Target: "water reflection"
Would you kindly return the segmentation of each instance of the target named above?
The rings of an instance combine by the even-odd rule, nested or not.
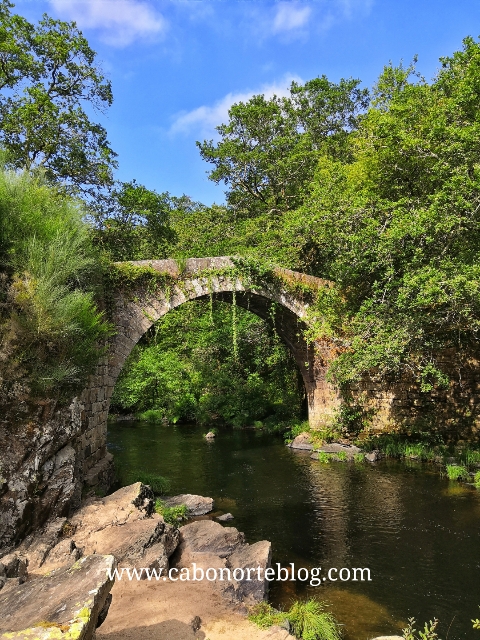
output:
[[[373,466],[344,463],[321,464],[304,453],[295,453],[284,446],[281,439],[251,431],[222,431],[213,443],[207,444],[202,437],[202,430],[192,425],[163,426],[144,423],[117,423],[109,429],[110,448],[123,470],[134,469],[157,472],[171,479],[173,493],[197,493],[214,497],[218,509],[231,512],[235,518],[232,524],[245,533],[249,543],[265,538],[272,541],[275,561],[287,566],[293,561],[298,567],[369,567],[372,574],[372,582],[337,582],[314,588],[299,582],[273,583],[270,597],[274,604],[287,606],[294,598],[312,596],[332,602],[334,612],[344,624],[346,640],[363,640],[376,635],[397,633],[411,615],[421,623],[434,617],[441,619],[441,637],[445,637],[448,626],[454,617],[449,636],[453,640],[472,638],[471,619],[477,617],[480,603],[480,492],[452,483],[419,464],[408,465],[386,462]]]

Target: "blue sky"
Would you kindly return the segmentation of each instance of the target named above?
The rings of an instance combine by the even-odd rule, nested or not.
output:
[[[359,78],[369,87],[387,62],[410,61],[415,53],[419,55],[418,69],[429,79],[438,68],[438,58],[460,49],[462,37],[480,35],[480,2],[470,0],[321,0],[307,2],[292,0],[16,0],[16,11],[35,21],[45,12],[54,17],[76,21],[96,51],[103,70],[113,83],[114,103],[107,115],[97,117],[107,129],[112,146],[119,155],[118,178],[126,181],[134,178],[149,188],[175,195],[186,194],[206,204],[224,201],[223,187],[214,185],[207,177],[208,165],[201,160],[194,141],[215,138],[215,126],[227,121],[229,106],[256,93],[285,94],[292,79],[303,81],[325,74],[334,82],[345,76]]]

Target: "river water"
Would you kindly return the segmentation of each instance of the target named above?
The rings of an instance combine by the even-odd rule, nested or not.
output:
[[[109,425],[109,447],[122,473],[138,470],[155,472],[171,479],[171,494],[192,493],[213,497],[218,513],[231,512],[235,519],[227,524],[244,532],[249,544],[266,538],[272,542],[273,562],[307,568],[322,567],[322,576],[331,568],[370,568],[372,581],[328,582],[316,588],[297,582],[271,582],[270,602],[287,608],[294,598],[314,597],[331,603],[331,610],[343,625],[345,640],[366,640],[378,635],[399,633],[409,617],[416,617],[417,625],[435,617],[440,620],[440,638],[452,640],[480,638],[480,632],[472,629],[471,619],[480,616],[480,491],[439,476],[438,469],[429,465],[383,461],[374,465],[347,463],[322,464],[303,452],[295,452],[286,447],[280,437],[253,430],[221,430],[214,442],[207,442],[201,435],[206,430],[193,425],[166,426],[143,422],[116,422]]]

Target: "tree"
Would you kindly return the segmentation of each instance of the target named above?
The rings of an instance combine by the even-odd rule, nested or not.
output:
[[[73,22],[69,23],[53,19],[45,15],[37,25],[33,25],[21,16],[11,14],[12,2],[1,0],[0,5],[0,137],[0,144],[7,150],[10,166],[28,170],[42,169],[49,180],[61,183],[73,189],[92,194],[95,189],[112,183],[112,171],[116,166],[115,153],[110,147],[105,129],[99,124],[91,121],[86,111],[87,106],[101,112],[113,102],[111,86],[95,63],[96,54]]]
[[[159,194],[134,181],[128,182],[117,182],[112,189],[99,195],[91,205],[91,211],[95,224],[94,235],[96,243],[108,254],[110,258],[117,261],[166,258],[176,238],[176,234],[170,225],[170,216],[173,211],[178,210],[185,212],[195,204],[186,196],[176,198],[167,193]]]
[[[351,138],[352,161],[347,162],[325,157],[320,161],[310,193],[303,206],[289,219],[291,235],[315,246],[315,269],[318,274],[335,282],[341,304],[332,331],[345,351],[333,366],[339,380],[348,381],[373,368],[382,374],[407,370],[416,375],[425,390],[446,380],[439,357],[445,348],[455,348],[460,367],[471,357],[478,357],[478,337],[480,329],[480,175],[478,163],[480,148],[480,43],[467,38],[461,51],[441,60],[443,66],[431,83],[412,75],[413,68],[386,66],[374,91],[374,103]]]
[[[303,202],[304,189],[313,176],[319,155],[326,152],[343,158],[345,136],[358,125],[358,115],[368,105],[368,91],[359,89],[359,80],[341,80],[339,84],[332,83],[324,76],[301,85],[292,82],[290,99],[274,97],[267,99],[261,95],[254,96],[246,103],[240,103],[232,106],[229,112],[229,122],[216,128],[222,139],[216,144],[212,141],[197,142],[202,158],[215,166],[209,177],[216,183],[223,182],[228,185],[227,202],[238,214],[248,217],[263,215],[274,217],[298,207]]]

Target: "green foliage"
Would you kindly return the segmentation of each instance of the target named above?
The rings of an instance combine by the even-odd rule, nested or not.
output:
[[[304,640],[340,640],[341,636],[340,628],[333,615],[325,610],[327,604],[311,599],[304,602],[295,601],[287,612],[279,612],[265,602],[259,603],[252,608],[249,619],[260,627],[265,629],[273,625],[281,625],[283,621],[288,621],[292,632],[296,638]]]
[[[355,453],[353,457],[354,462],[360,464],[365,462],[365,454],[363,453]]]
[[[446,465],[446,471],[447,475],[450,480],[464,481],[469,479],[469,475],[468,471],[465,466],[453,465]]]
[[[286,619],[286,613],[276,610],[267,602],[263,601],[253,606],[249,613],[248,619],[262,629],[267,629],[271,626],[276,625],[281,625]]]
[[[170,481],[166,478],[156,473],[143,471],[134,471],[125,477],[121,477],[122,485],[126,485],[140,482],[145,485],[148,485],[156,495],[161,495],[167,493],[170,489]],[[117,470],[118,475],[122,476],[121,470]]]
[[[115,154],[110,147],[105,129],[99,124],[91,122],[87,112],[93,107],[101,111],[113,102],[111,86],[95,64],[96,55],[75,24],[52,19],[45,14],[37,25],[30,24],[25,18],[11,13],[12,3],[3,0],[0,9],[0,56],[2,60],[0,71],[0,87],[3,91],[0,100],[0,143],[8,152],[9,163],[14,168],[30,170],[37,169],[44,171],[48,179],[78,189],[92,192],[92,188],[102,187],[112,183],[112,169],[116,167]]]
[[[446,453],[447,448],[442,439],[437,437],[434,433],[419,431],[421,432],[380,434],[379,436],[373,436],[359,441],[359,445],[367,451],[378,449],[387,457],[398,458],[402,457],[416,459],[423,461],[431,461],[437,456],[441,456]]]
[[[480,629],[480,619],[476,618],[478,619],[473,620],[472,618],[473,628],[476,629]]]
[[[292,606],[288,612],[287,616],[293,632],[296,637],[305,640],[339,640],[341,637],[340,629],[332,614],[325,610],[326,604],[324,603],[311,599],[303,603],[297,601]]]
[[[180,215],[185,215],[191,203],[188,197],[176,198],[167,193],[159,194],[134,181],[127,183],[117,183],[113,189],[99,197],[91,205],[91,214],[95,222],[94,237],[96,243],[108,254],[109,258],[116,261],[154,259],[162,259],[168,257],[177,236],[170,225],[170,214],[178,209]]]
[[[187,519],[187,515],[188,509],[186,505],[181,505],[170,507],[166,506],[160,499],[157,499],[155,503],[155,512],[162,516],[165,522],[172,525],[177,526],[183,521]]]
[[[426,394],[450,383],[439,354],[445,349],[455,348],[460,367],[472,356],[478,355],[478,334],[480,327],[480,228],[478,152],[479,145],[480,43],[467,37],[461,51],[441,60],[442,68],[430,83],[416,75],[414,66],[385,67],[373,92],[374,99],[367,112],[367,96],[352,79],[335,85],[322,78],[292,88],[290,97],[267,99],[261,95],[231,108],[228,122],[219,127],[220,141],[198,144],[203,158],[214,165],[210,179],[227,184],[227,209],[194,212],[191,217],[215,230],[215,248],[312,273],[335,283],[318,292],[309,312],[309,339],[334,338],[339,356],[330,367],[330,375],[337,384],[348,384],[368,372],[392,378],[406,372]],[[199,242],[191,231],[192,245],[208,252],[207,237]],[[189,244],[182,234],[183,247]]]
[[[24,174],[0,171],[0,313],[0,334],[3,354],[2,365],[5,380],[11,385],[18,379],[26,380],[33,392],[41,394],[55,392],[61,395],[81,387],[100,355],[100,342],[112,332],[95,305],[93,294],[98,285],[95,270],[97,258],[92,247],[88,226],[82,221],[83,210],[78,203],[36,179]]]
[[[318,452],[318,458],[317,458],[319,462],[326,464],[330,463],[333,457],[332,454],[325,452],[322,451]]]
[[[407,627],[403,631],[403,636],[404,640],[438,640],[438,635],[436,632],[436,630],[438,623],[437,619],[424,624],[424,631],[419,630],[418,632],[414,627],[415,623],[415,618],[409,618]]]
[[[138,414],[137,413],[137,418],[145,421],[154,423],[161,422],[163,418],[163,411],[156,409],[149,409]]]
[[[167,421],[194,420],[209,426],[216,421],[239,427],[262,421],[266,425],[296,417],[301,411],[301,383],[291,357],[285,347],[276,339],[268,325],[256,316],[240,307],[236,307],[236,327],[238,358],[233,347],[232,306],[214,301],[211,310],[209,299],[185,304],[167,314],[158,322],[144,341],[133,350],[117,383],[112,400],[112,406],[121,411],[140,412],[153,409]]]
[[[477,471],[474,476],[474,483],[476,487],[476,488],[480,489],[480,471]]]

